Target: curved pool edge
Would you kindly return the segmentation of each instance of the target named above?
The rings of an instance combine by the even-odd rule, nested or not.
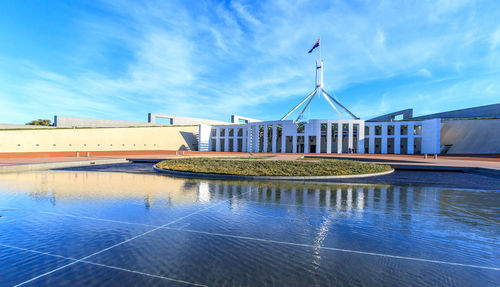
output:
[[[392,167],[391,170],[382,172],[365,174],[348,175],[328,176],[252,176],[230,175],[199,173],[186,172],[180,171],[170,170],[159,168],[156,164],[153,166],[153,170],[159,173],[163,173],[171,176],[189,178],[204,178],[236,180],[280,180],[303,181],[332,180],[333,179],[345,179],[360,178],[380,176],[390,174],[395,171]]]

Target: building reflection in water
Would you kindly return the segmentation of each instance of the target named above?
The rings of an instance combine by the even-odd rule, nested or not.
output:
[[[242,209],[256,207],[263,216],[271,216],[278,211],[286,214],[301,213],[307,211],[318,216],[318,224],[314,224],[313,235],[312,266],[319,267],[323,250],[320,248],[327,237],[332,231],[330,230],[336,221],[352,218],[358,222],[372,216],[370,220],[391,223],[385,228],[398,228],[411,231],[413,220],[443,220],[443,216],[458,222],[472,225],[477,223],[464,221],[451,206],[462,204],[480,210],[495,210],[495,201],[489,198],[489,192],[475,192],[434,187],[426,187],[348,184],[287,182],[229,181],[194,180],[167,177],[162,175],[104,172],[60,171],[0,174],[0,190],[3,195],[27,195],[33,202],[46,201],[54,205],[70,203],[77,201],[93,204],[102,201],[131,200],[136,199],[148,210],[173,206],[209,204],[227,200],[226,208],[235,215]],[[291,220],[312,220],[305,217],[298,217],[291,216]],[[486,213],[482,214],[483,218],[497,216]]]
[[[248,182],[197,180],[190,180],[157,175],[128,173],[70,171],[49,171],[24,173],[0,174],[0,190],[25,193],[35,200],[45,200],[56,204],[61,201],[92,201],[135,198],[141,198],[146,208],[153,208],[158,204],[164,205],[207,204],[218,200],[231,199],[233,209],[244,202],[258,202],[264,204],[288,205],[294,208],[324,208],[343,212],[353,216],[362,216],[364,212],[387,212],[399,214],[412,214],[439,210],[441,188],[432,187],[393,186],[385,185],[329,184],[288,182]]]

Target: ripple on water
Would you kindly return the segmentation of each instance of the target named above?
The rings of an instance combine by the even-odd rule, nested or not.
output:
[[[182,284],[162,277],[209,285],[272,285],[295,286],[318,285],[436,285],[495,286],[500,280],[500,271],[412,260],[417,258],[500,268],[499,194],[494,192],[447,188],[380,185],[252,182],[191,180],[146,174],[131,174],[108,172],[52,171],[21,174],[0,175],[0,285],[13,285],[71,262],[65,259],[10,248],[5,245],[35,250],[61,256],[79,258],[98,253],[86,260],[99,264],[145,273],[141,274],[79,262],[37,280],[32,284],[52,286],[77,282],[89,285],[115,284],[153,286]],[[150,231],[164,224],[166,228]]]

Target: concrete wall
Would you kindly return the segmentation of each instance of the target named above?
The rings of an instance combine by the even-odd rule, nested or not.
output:
[[[441,125],[441,145],[453,145],[446,154],[500,154],[500,119],[486,119],[482,120],[442,120]]]
[[[402,110],[395,112],[394,112],[376,117],[369,120],[367,121],[392,121],[396,119],[396,117],[402,115],[402,119],[405,120],[407,120],[413,117],[413,109],[404,109],[406,110]]]
[[[153,124],[146,122],[123,121],[119,120],[110,120],[104,119],[86,118],[74,117],[58,116],[54,116],[54,125],[61,128],[82,127],[115,127],[148,126],[153,126]]]
[[[0,152],[49,152],[72,151],[108,151],[131,150],[197,150],[197,142],[198,126],[184,126],[180,127],[148,127],[126,128],[108,128],[54,129],[30,130],[6,130],[0,131]]]
[[[177,125],[197,125],[201,124],[210,125],[216,125],[231,124],[228,122],[214,120],[204,119],[188,117],[177,116],[171,115],[165,115],[149,113],[148,116],[148,122],[153,124],[156,123],[156,119],[158,118],[169,119],[170,123],[168,124]]]
[[[13,124],[0,123],[0,129],[38,129],[55,128],[52,126],[43,126],[31,125]]]
[[[491,104],[493,105],[488,105],[469,108],[449,111],[445,112],[415,117],[412,119],[431,119],[435,118],[448,119],[473,118],[481,118],[496,117],[500,117],[500,104]]]

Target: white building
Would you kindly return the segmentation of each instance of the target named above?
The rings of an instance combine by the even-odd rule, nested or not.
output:
[[[440,150],[440,118],[418,121],[401,121],[367,122],[361,120],[323,89],[323,61],[319,58],[316,62],[316,86],[314,90],[279,121],[258,121],[248,122],[244,125],[199,125],[199,151],[285,153],[370,153],[417,154],[421,153],[430,154],[438,154]],[[314,119],[304,122],[300,122],[301,117],[315,96],[325,99],[335,112],[339,115],[340,119]],[[285,119],[304,104],[306,104],[295,121]],[[337,106],[354,119],[344,119]]]
[[[440,119],[434,119],[418,121],[366,122],[362,120],[340,120],[328,119],[320,120],[315,119],[302,123],[295,123],[291,120],[256,122],[243,125],[220,125],[214,126],[200,125],[199,136],[199,151],[205,151],[283,153],[349,153],[414,154],[438,154],[440,147]]]

